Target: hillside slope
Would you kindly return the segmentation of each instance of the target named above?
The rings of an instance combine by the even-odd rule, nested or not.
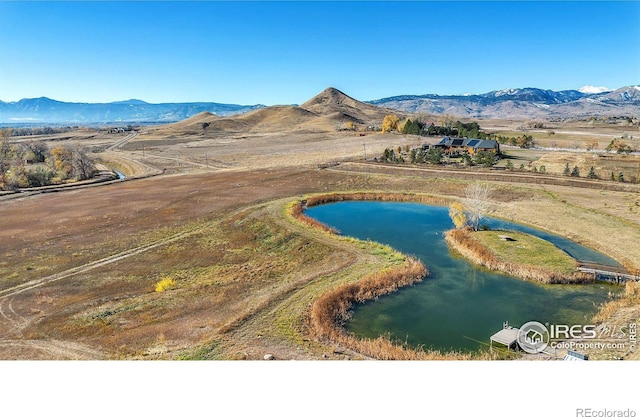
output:
[[[154,129],[154,133],[172,136],[200,135],[204,137],[230,133],[271,133],[302,132],[332,132],[338,130],[345,129],[349,123],[359,130],[363,130],[370,125],[380,125],[384,116],[390,113],[402,114],[399,112],[359,101],[334,88],[328,88],[299,106],[287,105],[280,105],[265,107],[240,115],[221,117],[208,113],[201,113],[188,119],[175,123],[162,126]]]

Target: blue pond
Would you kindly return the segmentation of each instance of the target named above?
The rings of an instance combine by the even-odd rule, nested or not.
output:
[[[340,202],[309,208],[305,214],[340,230],[341,234],[380,242],[421,259],[430,270],[430,276],[421,283],[355,307],[353,317],[346,326],[347,330],[360,337],[373,337],[387,335],[415,346],[445,350],[472,351],[483,349],[490,336],[501,328],[505,320],[516,327],[532,319],[543,323],[570,324],[586,324],[611,292],[619,291],[618,287],[605,283],[582,285],[541,285],[478,268],[448,249],[442,233],[453,227],[446,207],[431,206],[414,203],[376,202]],[[618,265],[615,261],[601,254],[563,238],[540,230],[496,219],[486,219],[482,222],[494,229],[517,230],[538,236],[553,243],[577,259],[593,261],[603,264]]]

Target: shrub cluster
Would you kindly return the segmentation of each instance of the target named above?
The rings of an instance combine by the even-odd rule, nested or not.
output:
[[[85,180],[94,176],[96,171],[95,162],[84,150],[60,145],[50,149],[42,142],[35,141],[19,144],[13,144],[5,137],[0,139],[0,189],[12,190],[20,188],[39,187],[60,183],[70,180]]]
[[[155,287],[155,292],[163,292],[174,287],[176,284],[175,280],[172,278],[164,278],[157,283]]]

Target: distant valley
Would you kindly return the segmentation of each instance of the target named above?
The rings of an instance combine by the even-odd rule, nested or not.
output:
[[[486,119],[525,119],[536,118],[565,120],[604,116],[615,117],[637,117],[640,113],[640,86],[628,86],[613,91],[589,93],[576,90],[554,91],[535,88],[524,88],[508,89],[473,95],[438,95],[432,94],[395,96],[366,102],[377,107],[391,109],[404,113],[449,114],[453,116]],[[108,103],[74,103],[58,101],[43,97],[9,102],[0,101],[0,123],[8,125],[67,124],[169,123],[187,119],[195,115],[206,112],[216,116],[229,116],[243,114],[267,107],[260,104],[250,105],[228,104],[209,102],[151,104],[140,100],[131,100]],[[305,108],[305,103],[299,107]]]

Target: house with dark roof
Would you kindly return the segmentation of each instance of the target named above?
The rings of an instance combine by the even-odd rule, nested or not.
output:
[[[479,152],[490,152],[500,154],[499,143],[494,140],[472,139],[468,139],[444,137],[435,147],[441,148],[444,152],[449,154],[462,153],[467,153],[473,156]]]

